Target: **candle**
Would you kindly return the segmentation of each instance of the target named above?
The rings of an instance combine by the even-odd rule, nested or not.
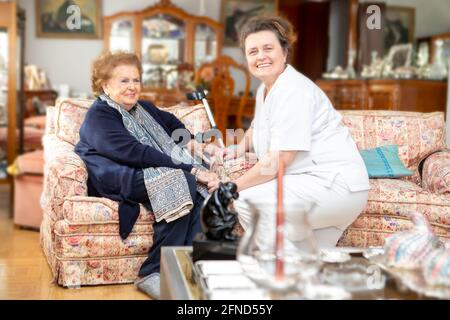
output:
[[[284,164],[280,156],[278,158],[279,167],[278,165],[277,188],[277,201],[276,224],[276,238],[275,242],[276,258],[276,262],[275,275],[276,279],[282,280],[284,277],[284,262],[283,258],[284,244],[284,217],[283,194],[283,184],[284,168]]]

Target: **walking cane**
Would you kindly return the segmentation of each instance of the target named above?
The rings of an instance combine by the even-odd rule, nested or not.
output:
[[[204,90],[202,86],[197,86],[195,91],[186,94],[187,99],[190,100],[201,100],[206,112],[211,125],[211,131],[210,129],[209,131],[202,134],[205,135],[205,133],[211,134],[209,135],[213,136],[216,136],[217,140],[218,140],[221,147],[225,149],[225,147],[221,134],[218,130],[213,116],[210,107],[206,98],[206,95]],[[202,141],[204,141],[203,138]]]

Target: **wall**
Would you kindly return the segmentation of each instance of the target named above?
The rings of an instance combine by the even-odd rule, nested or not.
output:
[[[18,0],[19,5],[26,10],[26,33],[25,62],[28,64],[34,64],[41,68],[47,73],[52,85],[68,84],[74,92],[90,92],[89,78],[90,66],[91,61],[102,51],[102,40],[94,40],[70,39],[72,40],[60,39],[37,38],[35,24],[35,0]]]
[[[361,0],[360,3],[369,2],[384,2],[388,5],[393,6],[404,6],[416,8],[415,25],[415,37],[418,38],[445,33],[450,33],[450,20],[448,17],[450,14],[450,0]],[[329,33],[330,42],[329,44],[330,48],[327,67],[329,71],[338,65],[346,66],[345,56],[346,57],[347,36],[346,15],[349,13],[345,13],[345,3],[349,0],[331,0],[330,24]]]
[[[103,44],[103,39],[62,39],[36,38],[35,19],[35,0],[17,0],[18,4],[26,10],[26,54],[25,59],[26,63],[36,65],[46,71],[49,78],[53,86],[61,84],[68,84],[73,93],[90,93],[90,65],[92,61],[101,52]],[[192,14],[200,15],[204,15],[216,20],[220,20],[221,0],[204,0],[202,5],[202,0],[171,0],[175,5]],[[106,16],[122,11],[129,11],[140,10],[156,3],[158,0],[102,0],[103,15]],[[237,62],[244,63],[244,58],[239,49],[235,48],[223,48],[223,54],[231,55]],[[252,89],[256,88],[258,83],[253,78]],[[238,82],[237,87],[243,87]]]
[[[420,0],[384,0],[388,4],[386,5],[416,7],[415,26],[415,37],[418,38],[445,33],[450,33],[450,0],[426,0],[428,1]],[[447,133],[447,146],[450,146],[450,82],[449,80],[447,99],[447,121],[446,119],[447,127],[446,129]],[[370,2],[367,0],[359,1],[362,2]]]
[[[26,49],[26,62],[42,68],[46,71],[53,85],[68,84],[74,92],[90,92],[89,80],[90,76],[90,62],[102,51],[102,40],[55,39],[41,38],[36,38],[34,0],[16,0],[26,11],[27,20]],[[450,0],[387,0],[388,5],[416,6],[416,38],[450,31],[450,20],[448,16],[450,12]],[[190,13],[204,15],[216,20],[220,19],[221,0],[176,0],[172,0],[173,3]],[[139,10],[158,2],[155,0],[103,0],[103,15],[110,15],[120,11],[132,10]],[[330,48],[339,48],[343,44],[338,40],[339,31],[332,26],[337,26],[332,17],[330,25]],[[231,56],[240,63],[245,63],[244,57],[238,48],[224,48],[223,53]],[[334,67],[336,62],[342,61],[341,53],[337,55],[329,57],[328,68]],[[252,88],[254,91],[258,84],[257,79],[252,79]],[[205,14],[201,12],[203,2]],[[343,52],[340,48],[338,52]]]
[[[401,6],[414,7],[416,8],[415,31],[415,37],[417,38],[450,32],[450,21],[449,17],[450,13],[450,1],[448,0],[384,0],[388,5],[395,6]]]

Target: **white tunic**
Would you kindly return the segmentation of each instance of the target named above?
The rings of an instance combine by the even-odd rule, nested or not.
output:
[[[367,170],[347,127],[341,123],[342,117],[333,107],[328,98],[319,87],[288,64],[284,71],[277,79],[264,100],[264,83],[259,87],[256,97],[255,117],[253,123],[253,144],[257,155],[260,160],[267,152],[278,150],[286,151],[295,150],[300,151],[294,161],[286,170],[286,175],[293,175],[306,173],[322,178],[326,186],[330,186],[339,172],[351,192],[369,190],[369,183]]]

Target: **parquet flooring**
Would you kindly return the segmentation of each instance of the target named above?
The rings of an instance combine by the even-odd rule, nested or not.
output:
[[[43,253],[39,243],[39,231],[25,230],[14,225],[8,214],[9,206],[8,185],[0,185],[0,300],[36,299],[53,300],[114,300],[118,299],[125,300],[142,300],[149,299],[146,295],[138,291],[133,284],[119,285],[95,286],[89,286],[73,289],[67,289],[51,283],[51,272]]]

